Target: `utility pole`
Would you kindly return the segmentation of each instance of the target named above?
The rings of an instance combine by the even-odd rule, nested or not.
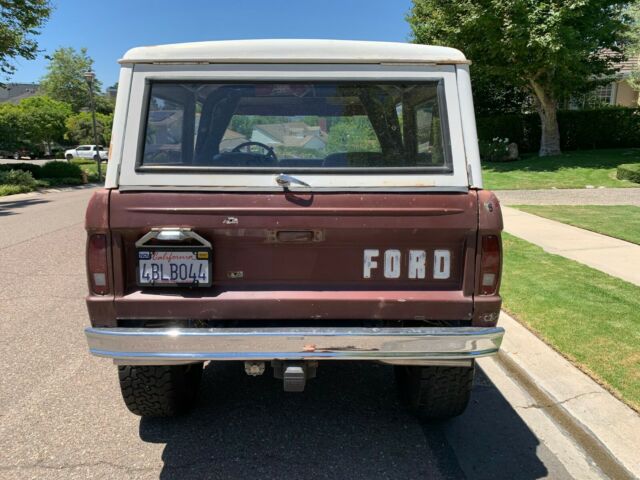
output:
[[[95,73],[90,70],[84,73],[85,81],[86,79],[89,89],[89,93],[91,105],[94,143],[96,151],[97,170],[98,176],[98,182],[102,182],[101,165],[101,159],[99,146],[97,133],[96,120],[95,103],[94,101],[93,86],[95,78]]]

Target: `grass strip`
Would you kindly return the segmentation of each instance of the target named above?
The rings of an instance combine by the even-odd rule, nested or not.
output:
[[[640,245],[640,207],[636,206],[620,205],[606,206],[598,205],[562,206],[550,205],[516,205],[514,208],[536,215],[620,239]]]
[[[505,233],[503,237],[505,257],[504,271],[501,292],[504,298],[504,308],[545,341],[635,409],[640,412],[640,287],[560,256],[547,253],[541,248]]]
[[[485,187],[492,190],[509,189],[536,189],[601,187],[638,187],[637,183],[616,178],[616,171],[619,164],[640,163],[640,149],[604,149],[600,150],[576,151],[567,152],[561,155],[548,157],[526,156],[519,160],[511,162],[493,163],[483,163],[483,175]]]

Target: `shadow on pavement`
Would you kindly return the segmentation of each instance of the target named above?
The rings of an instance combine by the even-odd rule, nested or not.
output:
[[[4,201],[0,202],[0,216],[6,216],[18,214],[14,210],[26,207],[33,205],[44,203],[48,203],[50,201],[40,198],[33,198],[29,199],[20,200],[12,201]]]
[[[239,363],[210,364],[205,371],[199,405],[189,416],[173,419],[141,419],[139,436],[145,442],[164,443],[162,479],[229,478],[339,478],[360,479],[381,478],[414,479],[508,478],[531,479],[544,477],[548,471],[536,454],[539,442],[484,374],[477,368],[475,392],[469,408],[464,415],[454,420],[437,424],[421,424],[400,406],[396,397],[392,367],[382,365],[346,362],[342,364],[322,364],[318,370],[318,378],[310,381],[304,394],[283,393],[281,383],[267,374],[254,378],[245,376]]]

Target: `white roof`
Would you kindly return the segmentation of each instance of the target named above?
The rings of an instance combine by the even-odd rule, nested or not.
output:
[[[273,39],[269,40],[238,40],[185,43],[133,48],[126,52],[120,63],[167,63],[171,62],[226,63],[413,63],[431,63],[446,64],[469,63],[463,53],[454,48],[403,43],[334,40],[286,39]]]

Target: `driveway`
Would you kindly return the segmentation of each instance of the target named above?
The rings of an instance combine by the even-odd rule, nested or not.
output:
[[[599,478],[603,476],[566,433],[540,410],[526,406],[531,404],[520,386],[488,358],[477,372],[471,404],[465,415],[445,423],[421,423],[402,409],[396,398],[392,367],[372,364],[346,363],[323,364],[303,394],[285,394],[280,383],[267,375],[255,378],[244,375],[241,365],[232,363],[210,364],[206,368],[200,402],[191,415],[169,420],[142,420],[126,411],[119,393],[115,368],[109,361],[88,356],[83,330],[86,325],[83,214],[91,189],[45,194],[28,194],[0,199],[0,354],[4,366],[0,382],[0,478],[13,479],[157,478],[170,479],[209,478],[303,478],[478,479]]]

